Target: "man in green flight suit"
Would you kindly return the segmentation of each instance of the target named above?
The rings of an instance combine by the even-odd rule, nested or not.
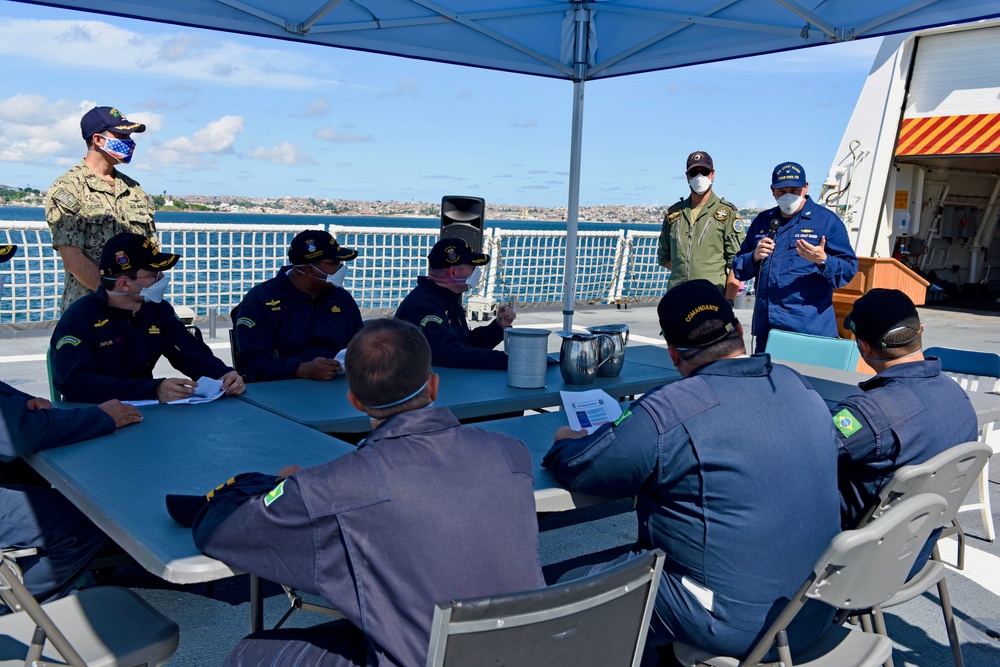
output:
[[[63,312],[78,299],[95,291],[101,282],[97,263],[105,243],[119,233],[128,232],[151,238],[155,237],[153,202],[137,182],[116,169],[116,165],[130,162],[135,146],[130,134],[145,131],[145,124],[129,121],[114,107],[94,107],[81,118],[81,131],[88,150],[82,161],[57,179],[49,189],[45,205],[46,220],[51,230],[53,247],[59,252],[66,272],[61,305]]]
[[[716,195],[712,188],[715,175],[713,160],[705,151],[695,151],[687,157],[686,177],[690,188],[690,195],[671,206],[666,213],[658,244],[657,261],[660,265],[671,270],[668,290],[689,280],[707,279],[718,287],[730,304],[734,302],[740,284],[731,271],[731,263],[740,248],[744,233],[744,226],[734,205]]]

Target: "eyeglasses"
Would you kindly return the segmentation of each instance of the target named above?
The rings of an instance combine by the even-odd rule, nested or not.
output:
[[[709,176],[712,172],[712,170],[705,168],[700,167],[696,167],[689,170],[687,174],[689,178],[693,178],[700,175],[703,176]]]

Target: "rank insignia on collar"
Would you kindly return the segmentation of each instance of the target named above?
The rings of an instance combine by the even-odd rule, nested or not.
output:
[[[331,307],[331,312],[334,313],[340,313],[341,311],[340,307],[335,305]]]
[[[155,325],[151,325],[148,331],[149,334],[160,334],[160,329]]]

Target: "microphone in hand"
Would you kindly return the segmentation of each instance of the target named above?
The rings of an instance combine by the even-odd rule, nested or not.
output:
[[[773,240],[775,237],[779,227],[779,222],[776,218],[775,220],[770,221],[769,232],[766,237]]]

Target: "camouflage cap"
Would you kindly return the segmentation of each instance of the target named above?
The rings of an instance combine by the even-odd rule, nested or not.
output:
[[[144,124],[130,121],[114,107],[101,106],[93,108],[84,115],[81,120],[81,128],[83,139],[88,140],[95,134],[100,134],[107,130],[120,134],[142,133],[147,129]]]

